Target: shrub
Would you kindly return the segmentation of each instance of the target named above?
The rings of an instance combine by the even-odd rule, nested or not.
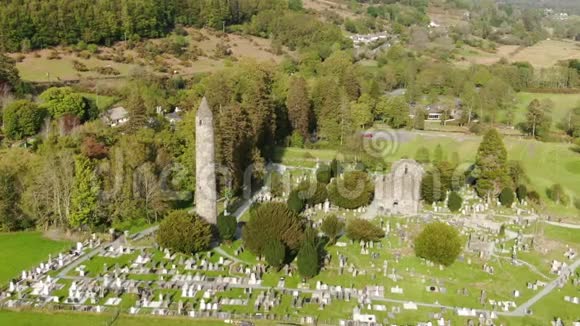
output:
[[[328,197],[327,189],[326,188],[326,184],[315,182],[311,182],[307,180],[300,183],[297,188],[298,194],[303,201],[305,203],[312,206],[317,204],[324,203]]]
[[[499,199],[501,203],[504,207],[511,207],[515,199],[514,193],[513,192],[511,188],[507,187],[500,192]]]
[[[553,186],[547,189],[547,196],[553,201],[559,204],[561,204],[565,206],[569,204],[569,198],[564,189],[560,184],[554,184]]]
[[[246,247],[253,253],[257,255],[263,255],[266,244],[273,240],[279,240],[291,251],[297,250],[302,242],[304,226],[301,217],[282,203],[265,203],[253,209],[252,210],[249,222],[245,226],[243,230],[243,239]]]
[[[456,192],[454,191],[450,193],[448,200],[448,207],[452,212],[456,212],[461,208],[463,200],[462,197]]]
[[[157,240],[160,246],[178,252],[188,254],[199,252],[205,250],[209,247],[212,237],[211,226],[201,217],[189,215],[185,210],[171,212],[160,224],[157,233]]]
[[[82,51],[78,53],[77,56],[83,59],[87,59],[87,60],[91,58],[92,54],[87,51]]]
[[[268,242],[264,250],[264,255],[266,260],[269,265],[279,270],[283,266],[285,259],[286,253],[286,249],[284,245],[281,241],[275,239]]]
[[[217,226],[220,237],[224,241],[232,241],[235,239],[237,228],[237,220],[235,216],[229,215],[224,215],[222,214],[218,216],[217,222]]]
[[[88,67],[83,63],[76,60],[74,60],[73,63],[73,67],[76,71],[83,72],[89,71]]]
[[[321,231],[327,236],[328,236],[331,244],[335,243],[338,236],[343,232],[344,228],[344,223],[338,219],[335,215],[328,215],[323,221],[321,225]]]
[[[305,206],[305,202],[299,194],[299,190],[294,190],[290,192],[287,202],[287,205],[289,209],[298,214],[302,212],[304,210]]]
[[[355,209],[370,204],[374,196],[374,186],[367,173],[360,171],[352,171],[350,172],[344,173],[342,178],[336,178],[329,186],[328,195],[332,203],[337,206],[348,209]]]
[[[114,76],[120,75],[120,72],[114,68],[109,66],[105,67],[99,67],[93,68],[94,71],[100,74],[105,75],[116,75]]]
[[[457,230],[451,226],[440,222],[437,222],[427,225],[415,240],[415,252],[417,256],[431,261],[440,264],[447,266],[451,265],[456,260],[462,249],[462,241]]]
[[[536,191],[530,191],[532,192],[528,192],[527,197],[530,201],[536,204],[540,204],[541,202],[541,198],[538,192]]]
[[[320,261],[319,254],[316,247],[313,243],[309,241],[305,241],[301,247],[297,257],[297,262],[299,274],[308,279],[317,275],[319,271],[320,267]]]
[[[524,200],[527,196],[528,192],[527,193],[527,188],[525,185],[521,184],[516,189],[516,193],[517,197],[520,202]]]
[[[303,148],[304,146],[304,139],[302,135],[298,131],[294,131],[291,135],[290,140],[290,145],[293,147]]]
[[[383,230],[369,221],[357,218],[350,221],[346,229],[346,234],[351,240],[358,241],[362,240],[365,241],[378,241],[383,238],[385,234]]]
[[[326,184],[330,183],[331,177],[332,179],[331,169],[329,165],[325,164],[320,164],[316,172],[316,178],[319,183]]]

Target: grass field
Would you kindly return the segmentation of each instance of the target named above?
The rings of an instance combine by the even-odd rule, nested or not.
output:
[[[526,120],[527,107],[535,98],[541,101],[547,99],[551,100],[554,104],[554,108],[552,111],[552,124],[553,128],[556,128],[556,124],[561,122],[567,115],[571,109],[580,106],[580,94],[560,94],[538,93],[533,93],[521,92],[516,95],[516,103],[514,113],[514,126],[521,122],[525,122]],[[505,118],[505,114],[500,115],[500,121]]]
[[[28,54],[23,61],[16,64],[16,66],[19,71],[22,80],[44,82],[62,80],[69,80],[92,77],[107,77],[94,72],[78,72],[73,67],[73,61],[76,60],[85,64],[90,69],[96,67],[103,67],[110,66],[119,71],[122,77],[128,75],[132,68],[136,67],[136,65],[130,64],[118,63],[111,61],[104,61],[93,58],[88,59],[88,60],[76,57],[70,54],[62,54],[60,60],[51,60],[47,59],[48,51],[44,50],[39,52],[41,56],[37,57]]]
[[[98,326],[107,325],[112,320],[112,316],[107,314],[102,315],[83,313],[50,313],[32,312],[24,311],[20,312],[6,311],[0,311],[0,325],[21,326],[34,326],[38,325],[49,326],[76,326],[80,325],[87,326]],[[223,321],[215,320],[203,320],[184,318],[174,318],[168,317],[158,318],[149,316],[143,317],[137,317],[121,315],[110,325],[129,326],[174,326],[197,325],[201,326],[222,325],[227,325]],[[256,325],[273,325],[276,323],[270,322],[255,322]]]
[[[580,245],[580,229],[573,229],[560,227],[548,224],[545,224],[543,228],[544,234],[545,237],[568,243],[571,245]]]
[[[22,270],[31,268],[36,264],[47,259],[49,254],[55,254],[69,247],[70,243],[53,241],[45,238],[38,232],[19,232],[17,233],[4,233],[0,234],[0,260],[0,284],[6,284],[12,278],[17,276]]]
[[[553,203],[546,198],[546,189],[556,183],[560,183],[572,198],[580,198],[580,154],[572,151],[570,145],[557,143],[545,143],[532,140],[523,140],[512,138],[505,138],[504,142],[508,152],[508,159],[521,161],[530,180],[531,187],[543,197],[548,210],[552,214],[573,220],[580,220],[579,211],[572,206],[564,207]],[[425,132],[420,134],[406,131],[394,132],[395,144],[390,145],[384,158],[385,162],[392,162],[404,157],[414,158],[417,151],[421,146],[430,149],[432,155],[435,147],[440,144],[449,159],[455,151],[459,156],[462,168],[466,168],[474,162],[476,152],[482,137],[467,135],[457,135],[435,132],[431,133]],[[317,157],[323,160],[332,159],[332,151],[327,150],[293,149],[287,149],[283,151],[279,150],[277,160],[290,165],[295,165],[314,166]]]
[[[515,45],[503,45],[498,47],[495,53],[489,53],[473,49],[459,53],[465,60],[458,63],[463,66],[471,64],[493,64],[503,58],[511,62],[518,62],[523,61],[531,63],[534,66],[540,68],[550,67],[562,60],[580,59],[580,42],[576,42],[569,40],[544,40],[530,47],[521,48]]]
[[[271,44],[270,40],[258,37],[229,34],[224,39],[217,32],[188,28],[189,35],[188,41],[200,49],[204,53],[195,60],[189,60],[186,65],[180,59],[166,53],[156,58],[157,61],[162,62],[168,67],[167,71],[185,75],[190,75],[209,72],[222,69],[236,59],[249,59],[261,62],[281,62],[283,56],[275,54],[271,51]],[[89,69],[97,67],[112,67],[120,72],[119,77],[128,76],[132,70],[140,66],[153,69],[155,64],[142,58],[136,50],[127,50],[124,46],[122,41],[111,47],[100,47],[100,52],[104,54],[114,54],[121,53],[126,57],[136,58],[132,63],[123,63],[106,60],[100,60],[94,56],[88,59],[79,58],[75,53],[62,48],[58,48],[60,59],[56,60],[49,60],[48,58],[52,50],[47,49],[24,54],[24,60],[16,64],[22,79],[27,81],[40,82],[108,77],[92,71],[82,72],[76,71],[73,66],[73,61],[78,61],[86,65]],[[220,59],[214,57],[216,45],[224,41],[232,51],[232,58]],[[15,58],[22,54],[14,53],[10,55]],[[161,39],[149,40],[154,43],[159,42]],[[292,55],[292,52],[286,49],[286,53]]]

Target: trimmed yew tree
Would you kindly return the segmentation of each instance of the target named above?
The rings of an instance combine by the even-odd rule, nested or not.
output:
[[[342,178],[337,178],[329,185],[328,194],[330,201],[337,206],[348,209],[354,209],[369,205],[374,197],[374,185],[367,173],[362,171],[353,171],[344,173]]]
[[[511,207],[515,199],[514,193],[512,189],[508,187],[505,187],[501,192],[499,196],[499,199],[501,203],[504,207]]]
[[[281,203],[272,203],[265,203],[257,207],[253,212],[248,223],[244,227],[242,236],[246,248],[256,255],[262,256],[267,245],[273,241],[277,240],[281,242],[291,251],[295,251],[299,248],[303,238],[304,226],[303,219],[296,213],[288,208],[287,204]]]
[[[384,231],[379,227],[367,220],[359,218],[357,218],[350,221],[347,226],[346,231],[346,236],[355,241],[361,241],[359,240],[368,241],[380,241],[385,235]]]
[[[459,235],[458,231],[453,227],[441,222],[436,222],[427,225],[415,240],[415,252],[417,256],[445,266],[451,265],[457,258],[461,251],[463,246],[463,242]]]
[[[157,241],[160,246],[179,253],[190,254],[202,251],[208,249],[211,242],[212,236],[211,225],[204,219],[195,215],[190,215],[186,210],[172,211],[160,224],[157,233]]]
[[[448,207],[452,212],[456,212],[461,208],[463,201],[462,197],[456,192],[454,191],[450,193],[448,200]]]

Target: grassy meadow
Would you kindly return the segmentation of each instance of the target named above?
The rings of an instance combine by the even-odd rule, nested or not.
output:
[[[516,95],[516,104],[514,108],[514,125],[526,121],[527,106],[535,99],[541,101],[546,99],[550,100],[555,104],[551,114],[553,128],[565,118],[571,109],[580,106],[580,94],[561,94],[539,93],[535,93],[521,92]],[[500,121],[505,118],[505,114],[500,115]]]
[[[0,284],[7,284],[11,278],[18,276],[22,270],[31,268],[42,261],[47,259],[49,254],[55,254],[68,248],[71,244],[67,242],[60,242],[51,240],[44,238],[40,232],[18,232],[14,233],[0,233],[0,262],[4,262],[0,266]],[[10,325],[1,322],[0,316],[0,325]]]

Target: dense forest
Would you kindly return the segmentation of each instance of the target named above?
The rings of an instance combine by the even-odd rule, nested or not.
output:
[[[83,0],[6,0],[0,8],[0,48],[9,51],[15,51],[46,47],[64,44],[75,44],[80,42],[109,45],[116,41],[133,39],[161,37],[168,33],[178,24],[188,26],[222,28],[226,25],[240,24],[248,21],[257,13],[268,9],[287,8],[289,3],[285,0],[119,0],[103,0],[99,1]]]

